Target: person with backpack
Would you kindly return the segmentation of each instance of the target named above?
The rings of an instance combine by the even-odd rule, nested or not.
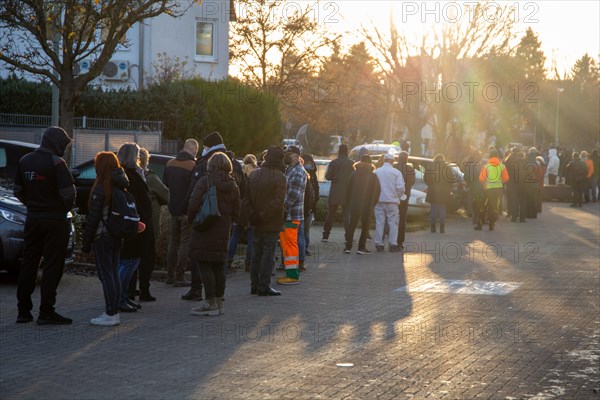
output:
[[[120,311],[127,312],[134,312],[141,308],[139,305],[132,307],[126,299],[135,300],[135,293],[128,293],[130,282],[140,263],[142,255],[147,252],[152,244],[153,235],[152,216],[152,205],[148,187],[145,181],[143,172],[139,164],[139,146],[134,143],[125,143],[119,149],[117,156],[129,180],[129,186],[128,190],[133,196],[141,222],[145,224],[146,228],[142,233],[134,235],[129,235],[124,237],[123,245],[119,265],[119,276],[122,287],[120,306]],[[144,296],[140,292],[140,300],[144,300]]]
[[[83,237],[82,253],[90,253],[93,248],[98,277],[102,284],[105,303],[105,312],[98,317],[90,320],[91,325],[112,326],[120,324],[119,307],[121,295],[121,287],[118,272],[120,253],[122,242],[122,237],[111,234],[106,227],[109,215],[116,210],[117,206],[112,205],[117,202],[117,198],[123,198],[129,182],[115,154],[111,152],[99,152],[94,159],[96,178],[90,194],[88,210]]]
[[[231,174],[233,169],[231,160],[224,152],[216,152],[209,159],[207,165],[207,174],[197,182],[190,198],[187,216],[189,221],[194,221],[207,198],[211,186],[216,187],[218,213],[220,214],[212,224],[200,230],[193,226],[190,242],[189,256],[198,266],[202,276],[206,298],[206,302],[202,306],[191,309],[191,314],[204,316],[219,315],[224,313],[224,296],[226,277],[223,266],[227,259],[227,252],[231,229],[232,221],[238,218],[240,211],[240,195],[238,186]]]

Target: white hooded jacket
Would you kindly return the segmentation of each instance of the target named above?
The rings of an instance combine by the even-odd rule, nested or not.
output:
[[[546,170],[547,175],[558,175],[559,168],[560,164],[560,161],[557,155],[557,150],[555,149],[549,149],[549,160],[548,158],[547,172]]]

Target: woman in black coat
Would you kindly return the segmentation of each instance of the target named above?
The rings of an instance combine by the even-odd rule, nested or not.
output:
[[[128,292],[131,280],[139,265],[142,254],[147,251],[153,240],[152,211],[152,203],[149,191],[144,178],[143,171],[139,165],[139,153],[140,149],[138,145],[134,143],[125,143],[119,150],[117,155],[122,166],[129,180],[129,186],[128,191],[135,197],[136,208],[142,222],[146,225],[146,229],[142,232],[134,236],[128,237],[124,239],[119,266],[119,277],[121,281],[122,289],[120,306],[120,310],[126,312],[132,312],[137,310],[141,306],[137,305],[132,307],[128,302]],[[129,299],[134,299],[135,294],[129,293]]]
[[[223,265],[227,258],[228,246],[232,222],[239,217],[240,209],[240,194],[238,186],[231,174],[233,167],[227,155],[221,152],[216,152],[208,161],[207,176],[198,180],[193,190],[189,203],[187,217],[190,222],[194,220],[202,205],[203,199],[210,185],[216,186],[218,207],[220,216],[216,222],[207,229],[200,231],[193,229],[191,235],[189,257],[198,263],[202,276],[206,298],[205,304],[190,311],[194,315],[216,315],[223,314],[224,310],[223,306],[226,276]]]

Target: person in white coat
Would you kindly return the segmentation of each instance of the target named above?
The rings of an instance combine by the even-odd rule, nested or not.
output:
[[[393,154],[387,153],[384,157],[384,162],[382,166],[375,171],[379,181],[381,189],[380,196],[375,208],[376,229],[374,239],[377,251],[384,251],[384,233],[386,222],[389,227],[389,248],[390,252],[396,252],[401,250],[397,243],[399,216],[399,211],[398,207],[405,190],[405,184],[401,172],[393,167],[395,159]]]
[[[558,158],[557,151],[554,147],[549,150],[549,156],[547,168],[546,173],[548,177],[548,185],[556,185],[556,178],[557,178],[560,166],[560,159]]]

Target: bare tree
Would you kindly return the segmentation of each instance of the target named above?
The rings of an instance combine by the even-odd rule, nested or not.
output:
[[[88,83],[99,75],[132,25],[165,13],[177,17],[185,11],[183,2],[189,7],[194,1],[154,0],[1,0],[0,5],[0,61],[4,62],[12,70],[17,70],[39,76],[54,83],[59,90],[60,125],[71,135],[75,106],[82,92]],[[84,73],[79,73],[78,64],[85,59],[93,60],[90,69]]]
[[[340,35],[332,35],[320,26],[321,22],[313,15],[314,4],[304,5],[274,0],[239,0],[237,21],[233,28],[231,43],[231,61],[238,68],[243,81],[254,85],[264,91],[273,90],[277,93],[286,84],[314,72],[320,59],[319,51],[330,47],[340,39]]]
[[[513,38],[513,28],[516,20],[511,17],[510,5],[500,7],[495,2],[483,1],[473,5],[465,3],[470,8],[468,18],[464,16],[455,20],[446,20],[434,26],[427,35],[422,36],[418,42],[410,42],[403,33],[399,32],[392,19],[390,21],[390,31],[387,35],[374,25],[371,29],[363,28],[363,33],[376,52],[379,66],[389,84],[388,101],[391,105],[391,111],[406,118],[412,140],[420,142],[420,129],[427,123],[431,124],[435,132],[438,148],[444,148],[448,123],[453,117],[452,104],[436,94],[430,94],[441,90],[441,86],[447,83],[455,83],[463,60],[483,58],[490,54],[504,54],[510,50],[509,44]],[[489,13],[492,8],[495,13]],[[427,88],[427,93],[422,92]]]

